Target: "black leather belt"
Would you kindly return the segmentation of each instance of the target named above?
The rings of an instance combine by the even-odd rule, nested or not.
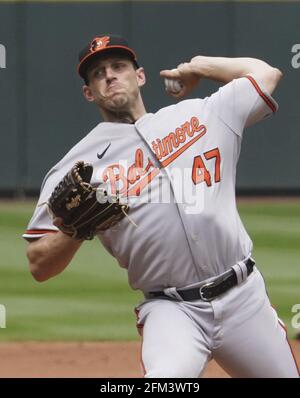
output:
[[[190,301],[202,299],[204,301],[211,301],[220,295],[223,294],[233,287],[237,285],[238,283],[236,272],[232,268],[227,271],[218,278],[212,282],[207,283],[203,285],[199,288],[193,288],[185,290],[176,289],[176,293],[185,301]],[[252,273],[255,262],[253,259],[250,258],[244,262],[247,269],[247,277]],[[162,297],[166,297],[170,298],[170,295],[166,295],[164,291],[156,291],[148,293],[150,298]]]

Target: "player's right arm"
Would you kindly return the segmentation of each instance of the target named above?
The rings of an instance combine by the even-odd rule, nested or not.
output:
[[[59,231],[55,233],[49,233],[38,239],[30,239],[27,249],[27,257],[29,261],[29,269],[36,281],[43,282],[60,273],[68,266],[75,254],[83,243],[83,241],[76,240]]]
[[[282,76],[281,71],[277,68],[273,67],[265,62],[261,60],[253,58],[234,58],[218,57],[197,56],[191,59],[191,61],[180,64],[177,68],[170,70],[164,70],[160,73],[162,77],[173,79],[179,79],[182,83],[181,91],[174,93],[169,93],[176,98],[183,98],[198,86],[199,81],[203,78],[223,83],[228,83],[233,80],[250,75],[262,83],[269,95],[271,95],[275,89]]]

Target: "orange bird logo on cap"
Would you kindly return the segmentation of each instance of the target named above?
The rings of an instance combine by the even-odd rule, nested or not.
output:
[[[90,52],[94,52],[106,47],[109,44],[110,38],[109,36],[105,36],[100,38],[97,37],[92,40],[90,48]]]

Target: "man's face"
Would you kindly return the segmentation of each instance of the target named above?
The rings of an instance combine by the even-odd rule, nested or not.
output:
[[[140,93],[140,88],[145,82],[145,77],[143,68],[135,69],[133,63],[128,58],[117,55],[111,55],[97,60],[92,64],[87,73],[89,85],[83,87],[84,94],[87,100],[91,102],[95,102],[100,108],[115,112],[122,111],[129,111],[135,105]]]

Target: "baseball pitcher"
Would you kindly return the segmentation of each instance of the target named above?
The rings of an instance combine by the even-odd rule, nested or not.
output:
[[[135,52],[121,36],[109,35],[94,37],[79,54],[78,73],[84,82],[83,93],[86,100],[96,105],[103,120],[62,158],[45,176],[37,206],[23,237],[29,242],[27,252],[31,274],[36,280],[42,282],[59,274],[66,268],[85,240],[97,236],[104,246],[128,272],[130,287],[143,291],[144,299],[136,308],[138,330],[142,336],[142,365],[145,377],[199,377],[212,357],[233,377],[298,377],[299,373],[283,325],[269,301],[263,278],[252,256],[252,242],[241,221],[236,208],[235,189],[236,169],[245,128],[277,112],[278,106],[272,95],[282,75],[279,70],[258,59],[197,56],[173,69],[160,71],[167,93],[179,101],[154,113],[146,113],[141,91],[146,81],[145,70],[139,65]],[[203,79],[210,79],[223,84],[219,90],[204,99],[184,99]]]

